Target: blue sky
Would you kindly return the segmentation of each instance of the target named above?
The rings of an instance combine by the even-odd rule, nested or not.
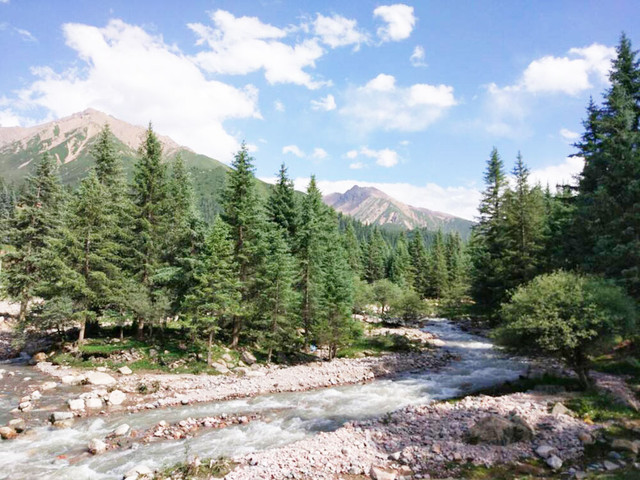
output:
[[[598,100],[607,85],[606,74],[620,34],[624,30],[637,48],[640,44],[637,32],[640,1],[422,1],[418,2],[206,1],[173,2],[127,1],[40,1],[0,0],[0,126],[28,125],[61,117],[92,107],[138,125],[153,121],[156,130],[193,149],[227,162],[244,138],[254,153],[259,178],[270,178],[284,160],[299,188],[315,173],[324,192],[344,191],[354,184],[373,185],[408,203],[473,218],[482,185],[482,175],[489,152],[495,144],[509,169],[519,149],[533,172],[533,178],[553,185],[580,170],[580,159],[569,159],[590,94]]]

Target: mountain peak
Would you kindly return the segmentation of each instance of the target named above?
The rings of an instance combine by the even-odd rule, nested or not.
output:
[[[433,211],[422,207],[414,207],[403,203],[374,187],[363,187],[355,185],[343,193],[334,193],[324,197],[325,203],[343,213],[351,216],[367,224],[394,225],[409,229],[425,227],[431,230],[458,231],[464,237],[468,236],[472,222],[445,213]]]

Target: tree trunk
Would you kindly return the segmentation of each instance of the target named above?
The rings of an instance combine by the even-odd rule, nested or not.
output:
[[[137,327],[136,338],[137,340],[141,340],[143,339],[144,321],[141,319],[139,319],[137,323]]]
[[[22,323],[26,320],[26,316],[28,307],[29,298],[28,298],[25,293],[22,297],[20,304],[19,318],[19,322]]]
[[[209,332],[208,342],[207,363],[210,368],[212,364],[212,351],[213,335],[213,331]]]
[[[122,325],[120,325],[120,341],[123,342],[124,338],[124,326]]]
[[[235,348],[238,346],[239,340],[239,336],[241,329],[241,324],[242,322],[241,317],[236,315],[235,317],[234,315],[232,334],[231,348]]]
[[[78,342],[77,342],[79,346],[83,344],[84,343],[86,326],[86,320],[82,319],[80,326],[80,329],[78,338]]]

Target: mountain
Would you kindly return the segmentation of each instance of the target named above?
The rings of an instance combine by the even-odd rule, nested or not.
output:
[[[86,176],[94,164],[91,149],[101,129],[108,123],[115,138],[116,147],[122,159],[125,172],[130,175],[137,157],[137,149],[144,138],[146,127],[133,125],[94,109],[89,109],[64,118],[39,125],[28,127],[0,127],[0,177],[9,182],[19,183],[29,174],[39,158],[47,151],[57,160],[59,171],[63,183],[73,185]],[[224,185],[226,174],[230,167],[212,158],[194,152],[186,147],[179,145],[169,137],[159,135],[158,137],[163,146],[165,160],[172,160],[179,153],[191,172],[197,204],[205,220],[210,221],[220,210],[219,194]],[[258,181],[259,193],[266,195],[270,187],[266,183]]]
[[[464,239],[468,238],[473,222],[451,215],[405,204],[391,197],[378,189],[371,187],[361,187],[356,185],[343,194],[333,193],[325,196],[323,201],[338,211],[355,218],[364,223],[388,226],[395,226],[408,229],[423,228],[434,231],[441,230],[445,232],[459,232]]]

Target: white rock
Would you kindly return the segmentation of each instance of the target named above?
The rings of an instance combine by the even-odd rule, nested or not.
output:
[[[95,369],[99,372],[106,372],[107,370],[107,368],[105,367],[98,367]]]
[[[233,362],[233,358],[232,357],[229,353],[226,353],[222,355],[222,359],[226,362],[228,363],[232,363]]]
[[[74,418],[74,414],[70,412],[55,412],[51,415],[50,419],[53,424],[55,422],[69,420]]]
[[[249,352],[247,351],[246,351],[241,354],[241,359],[245,364],[252,365],[257,362],[257,360],[255,356]]]
[[[612,471],[620,468],[620,465],[617,464],[608,460],[605,460],[603,464],[604,464],[605,469],[608,471]]]
[[[122,424],[115,429],[113,433],[116,436],[122,436],[126,435],[129,431],[130,429],[129,425],[125,424]]]
[[[125,475],[125,479],[136,479],[141,476],[145,476],[150,477],[153,475],[153,471],[145,465],[140,464],[128,471]]]
[[[23,411],[30,410],[32,406],[30,401],[26,401],[21,403],[20,403],[18,408]]]
[[[91,409],[101,409],[103,405],[102,399],[98,398],[87,398],[85,402],[86,408]]]
[[[112,385],[116,383],[116,379],[110,375],[106,373],[102,372],[88,372],[85,376],[87,383],[94,385],[100,385],[107,386]]]
[[[40,386],[41,390],[46,391],[56,388],[57,383],[50,381],[49,382],[45,382]]]
[[[396,472],[387,470],[380,467],[372,466],[370,470],[370,477],[374,480],[396,480],[397,476]]]
[[[103,453],[106,451],[107,447],[106,443],[99,439],[95,439],[90,440],[88,444],[88,448],[89,452],[95,455]]]
[[[537,447],[535,451],[537,455],[544,459],[548,458],[555,450],[555,448],[548,445],[541,445]]]
[[[108,401],[110,405],[119,405],[123,403],[126,398],[126,396],[122,391],[118,390],[113,390],[115,391],[110,392],[108,396]]]
[[[31,397],[32,400],[36,400],[40,399],[42,395],[41,394],[40,392],[36,390],[37,391],[32,392]]]
[[[122,366],[124,367],[120,367],[118,370],[119,373],[125,375],[129,375],[133,373],[131,369],[127,366]]]
[[[229,369],[224,365],[220,363],[216,362],[215,362],[211,364],[211,367],[217,372],[221,374],[224,374],[229,373]]]
[[[547,465],[551,467],[552,469],[557,470],[561,468],[563,463],[561,459],[555,455],[550,455],[546,460]]]
[[[68,403],[70,410],[74,411],[78,411],[86,409],[85,408],[85,403],[83,399],[72,399],[68,400]]]
[[[72,375],[66,375],[61,378],[61,382],[64,384],[69,385],[76,385],[82,382],[83,378],[82,376]]]

